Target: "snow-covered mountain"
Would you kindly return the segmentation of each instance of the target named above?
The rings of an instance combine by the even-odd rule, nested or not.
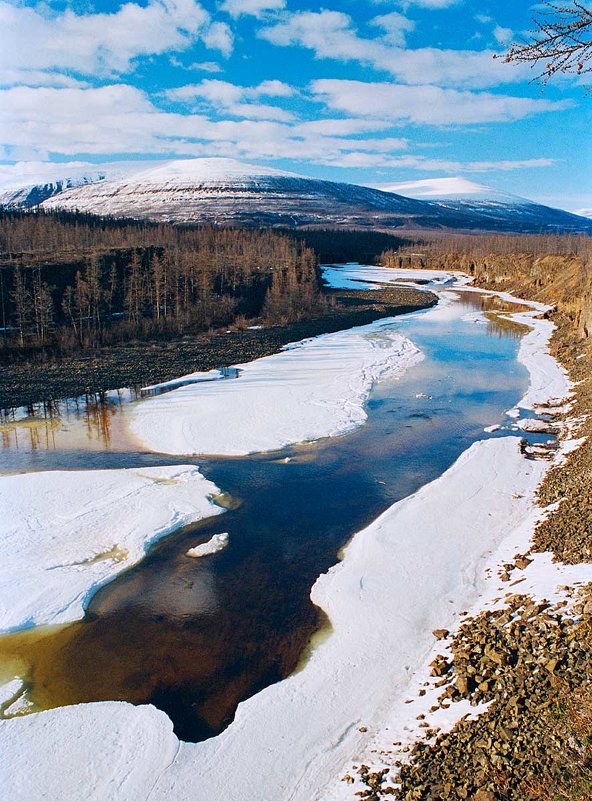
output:
[[[592,231],[586,220],[581,216],[540,204],[522,197],[503,192],[461,177],[447,177],[410,182],[375,185],[375,188],[420,200],[424,200],[448,210],[460,212],[470,216],[477,227],[499,230],[531,232],[572,231]]]
[[[98,175],[79,178],[71,178],[59,179],[42,183],[36,183],[18,187],[0,189],[0,206],[8,209],[29,208],[36,206],[51,197],[72,188],[104,179],[105,175],[99,174]]]
[[[212,222],[218,224],[270,225],[364,225],[397,226],[418,218],[418,224],[439,225],[443,216],[442,211],[418,201],[366,187],[308,178],[296,174],[222,158],[205,158],[165,162],[114,181],[103,181],[69,190],[47,200],[42,207],[66,209],[120,217],[137,217],[181,223],[196,222]]]
[[[42,162],[0,167],[0,207],[16,209],[24,209],[36,206],[47,199],[70,189],[108,179],[116,179],[137,171],[146,165],[146,161],[121,161],[98,165],[82,162],[72,162],[64,164]]]
[[[299,226],[303,225],[390,228],[412,227],[519,232],[562,231],[592,231],[592,221],[503,193],[461,178],[431,179],[415,182],[369,187],[310,178],[264,166],[246,164],[227,158],[201,158],[162,162],[122,162],[101,166],[101,171],[83,171],[63,179],[2,191],[0,183],[0,205],[25,207],[40,204],[42,208],[73,210],[108,216],[138,218],[185,223],[212,223],[222,225],[273,226]]]
[[[418,199],[442,201],[447,200],[460,200],[464,199],[478,201],[513,201],[529,202],[522,198],[498,191],[488,186],[474,182],[459,176],[454,177],[432,178],[400,183],[378,184],[372,185],[384,191],[389,191]]]

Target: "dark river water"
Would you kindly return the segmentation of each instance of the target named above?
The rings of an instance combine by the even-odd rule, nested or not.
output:
[[[426,358],[397,381],[383,381],[372,391],[366,425],[351,434],[276,453],[237,459],[178,458],[141,452],[126,438],[124,424],[129,393],[66,403],[52,410],[34,409],[35,426],[5,427],[0,471],[132,467],[193,462],[230,497],[228,512],[185,528],[154,545],[141,563],[123,573],[94,594],[83,620],[66,626],[36,628],[0,637],[0,668],[15,665],[27,681],[27,698],[34,710],[95,700],[125,700],[134,703],[151,703],[168,713],[181,740],[197,741],[216,735],[229,724],[240,701],[293,672],[303,660],[312,635],[327,623],[308,597],[315,579],[337,561],[340,549],[358,531],[394,503],[443,473],[472,442],[484,437],[484,426],[510,423],[504,412],[515,405],[527,387],[527,372],[516,360],[521,331],[494,320],[479,323],[463,317],[482,303],[481,295],[454,294],[455,302],[440,316],[422,312],[395,319],[392,324],[420,347]],[[222,532],[230,533],[226,550],[196,561],[185,556],[187,548]]]

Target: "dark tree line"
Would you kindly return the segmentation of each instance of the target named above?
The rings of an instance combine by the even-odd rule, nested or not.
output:
[[[344,263],[350,261],[356,261],[363,264],[375,264],[384,250],[391,249],[396,249],[412,244],[412,240],[382,231],[373,231],[354,229],[345,229],[317,228],[315,229],[279,229],[284,233],[315,251],[321,263]]]
[[[106,220],[77,214],[0,213],[0,297],[4,353],[35,349],[64,352],[133,339],[203,331],[213,326],[231,325],[259,315],[270,323],[294,320],[323,304],[318,280],[316,255],[312,250],[286,236],[274,232],[206,227],[182,228],[170,225]]]

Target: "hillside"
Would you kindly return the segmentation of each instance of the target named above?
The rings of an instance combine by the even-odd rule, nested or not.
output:
[[[456,212],[470,216],[474,220],[480,220],[482,228],[489,230],[503,230],[521,232],[543,232],[554,231],[561,232],[591,230],[584,218],[566,211],[549,207],[522,197],[503,192],[461,177],[426,179],[412,182],[378,185],[377,188],[428,202],[450,212]]]
[[[389,229],[401,228],[416,229],[497,230],[507,232],[535,232],[561,231],[592,232],[592,221],[521,199],[511,199],[500,193],[488,194],[463,193],[441,198],[424,193],[413,197],[415,191],[410,184],[402,184],[400,192],[395,191],[397,185],[378,188],[311,178],[258,165],[245,164],[231,159],[203,158],[151,163],[148,167],[144,161],[137,171],[128,163],[118,176],[113,177],[113,167],[106,179],[72,185],[72,179],[64,179],[60,186],[43,184],[23,189],[18,195],[0,195],[0,204],[30,206],[40,202],[45,209],[75,210],[98,215],[135,218],[178,223],[202,223],[247,227],[325,227]],[[434,184],[450,179],[433,179]]]

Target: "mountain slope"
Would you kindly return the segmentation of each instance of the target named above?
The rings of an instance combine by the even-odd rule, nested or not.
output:
[[[461,178],[431,179],[410,183],[369,187],[310,178],[260,165],[251,165],[224,158],[201,158],[164,162],[142,162],[107,165],[106,175],[93,178],[82,177],[30,187],[10,196],[8,205],[25,207],[42,202],[42,208],[74,210],[107,216],[127,217],[184,223],[210,223],[220,225],[260,226],[330,226],[392,229],[401,227],[467,230],[493,230],[509,232],[546,232],[569,231],[592,233],[592,222],[588,219],[497,191]],[[0,205],[6,201],[0,191]]]
[[[26,177],[19,180],[8,172],[0,173],[0,207],[11,209],[24,209],[36,206],[47,199],[70,189],[104,180],[122,179],[125,175],[137,172],[151,162],[139,161],[120,161],[98,165],[82,162],[77,162],[64,164],[39,162],[29,164]]]
[[[185,160],[165,163],[115,181],[105,181],[66,191],[43,203],[44,208],[60,208],[122,217],[126,216],[176,222],[211,222],[219,224],[284,225],[325,225],[330,224],[398,226],[416,219],[418,224],[436,226],[445,224],[444,218],[451,216],[428,204],[366,187],[308,178],[266,167],[245,164],[229,159],[214,158]],[[458,213],[453,213],[453,218],[459,225]]]
[[[47,199],[63,192],[71,188],[100,180],[105,176],[100,175],[92,178],[78,180],[70,178],[56,180],[45,183],[38,183],[25,186],[5,189],[0,189],[0,207],[11,209],[26,208],[30,208],[38,205]]]
[[[388,191],[416,199],[427,201],[444,209],[469,215],[478,227],[499,230],[527,232],[586,231],[591,232],[592,228],[585,218],[563,210],[552,208],[518,196],[496,190],[461,177],[427,179],[411,182],[377,185],[382,191]]]

